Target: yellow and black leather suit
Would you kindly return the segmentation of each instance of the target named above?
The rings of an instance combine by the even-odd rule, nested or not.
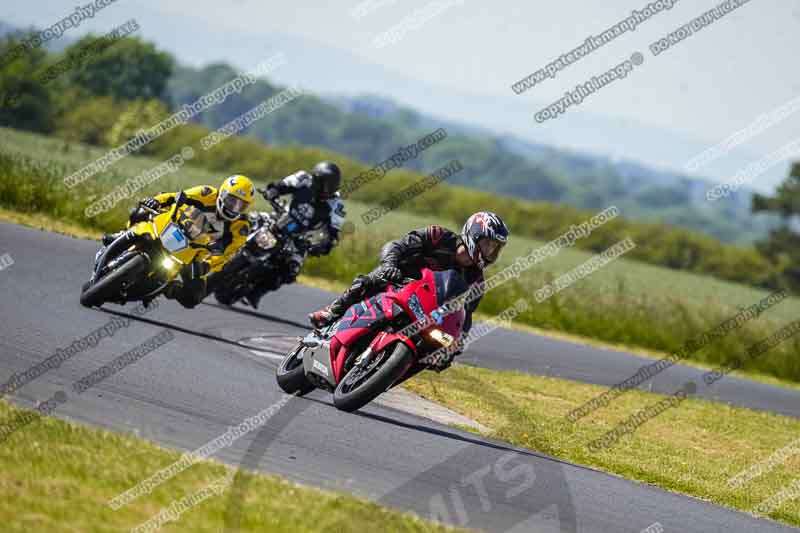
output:
[[[213,239],[208,246],[210,254],[205,261],[210,266],[210,272],[218,272],[245,242],[250,232],[250,223],[248,217],[243,214],[232,221],[225,220],[217,215],[216,205],[217,197],[217,189],[210,186],[196,186],[183,191],[184,195],[184,202],[198,208],[205,214],[210,226],[207,234]],[[159,209],[161,210],[171,207],[179,193],[174,192],[157,194],[154,198],[159,204]]]

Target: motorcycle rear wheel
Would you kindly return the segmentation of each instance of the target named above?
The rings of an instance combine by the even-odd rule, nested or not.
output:
[[[111,298],[120,293],[121,286],[125,282],[132,282],[147,268],[148,260],[144,255],[136,255],[118,268],[107,274],[89,286],[81,293],[80,304],[86,307],[98,307],[105,303],[107,299]]]
[[[399,342],[392,347],[386,349],[392,351],[387,357],[385,353],[373,355],[384,358],[375,371],[371,364],[366,371],[356,366],[348,372],[335,389],[333,401],[336,408],[343,411],[350,412],[357,410],[370,402],[387,390],[405,374],[414,361],[414,355],[409,347],[401,342]],[[358,375],[359,372],[368,374],[365,378]]]
[[[303,365],[302,352],[302,345],[299,345],[283,359],[276,370],[276,380],[281,389],[288,394],[294,394],[300,396],[305,395],[316,388],[306,377]]]

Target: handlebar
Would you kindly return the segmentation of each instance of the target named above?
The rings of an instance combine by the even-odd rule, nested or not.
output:
[[[148,207],[143,204],[144,203],[139,202],[138,207],[150,213],[151,214],[156,215],[160,214],[160,212],[154,209]]]
[[[264,199],[268,201],[276,212],[283,213],[288,211],[285,205],[278,201],[274,198],[270,198],[267,196],[268,188],[264,187],[265,188],[257,188],[256,191],[260,193]]]
[[[284,215],[288,215],[290,219],[299,225],[303,226],[302,222],[296,218],[289,208],[284,204],[280,202],[274,198],[267,198],[266,194],[267,188],[257,189],[271,205],[274,211],[281,216]]]
[[[393,281],[389,281],[384,279],[382,280],[388,285],[393,285],[396,289],[400,289],[404,287],[410,283],[421,280],[415,278],[409,277],[404,277],[402,281],[397,282]]]
[[[275,211],[277,213],[289,213],[289,210],[286,206],[286,205],[282,203],[275,199],[268,199],[268,200]]]

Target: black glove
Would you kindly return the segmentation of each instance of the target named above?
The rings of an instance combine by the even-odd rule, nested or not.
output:
[[[140,200],[140,205],[149,209],[158,210],[161,206],[159,202],[154,198],[148,197]]]
[[[263,196],[267,200],[274,200],[280,196],[278,189],[273,183],[269,183],[265,189],[259,189],[259,191]]]
[[[464,337],[460,337],[456,344],[444,349],[444,351],[439,353],[437,357],[430,363],[429,367],[437,372],[437,373],[450,367],[455,357],[463,353],[464,347]]]
[[[335,244],[333,241],[326,241],[315,245],[308,248],[308,253],[313,256],[318,256],[325,255],[329,254],[332,250]]]
[[[454,358],[456,353],[450,354],[444,354],[440,356],[433,361],[429,364],[429,368],[437,372],[438,373],[443,371],[450,367]]]
[[[394,266],[388,265],[382,265],[378,271],[377,274],[380,279],[388,283],[398,283],[403,281],[405,277],[400,269]]]

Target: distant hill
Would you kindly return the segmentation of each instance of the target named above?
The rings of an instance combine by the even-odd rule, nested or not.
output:
[[[266,117],[251,127],[250,134],[271,143],[315,145],[335,150],[366,162],[379,163],[401,147],[412,143],[427,133],[441,127],[447,130],[448,138],[424,152],[422,156],[406,163],[407,167],[420,171],[430,171],[455,157],[469,170],[453,178],[454,183],[486,191],[503,193],[531,200],[553,202],[586,209],[597,209],[616,204],[630,219],[671,224],[701,231],[725,242],[745,244],[764,237],[774,222],[769,216],[752,217],[749,209],[751,192],[743,189],[724,202],[706,202],[704,195],[710,184],[705,181],[655,169],[633,162],[577,153],[529,142],[510,135],[500,136],[482,128],[437,118],[397,104],[389,98],[366,95],[355,97],[306,97],[292,106],[292,112]],[[178,67],[169,85],[169,95],[175,106],[187,103],[219,86],[236,75],[235,69],[225,64],[214,64],[201,69]],[[216,128],[282,89],[266,80],[245,89],[241,95],[207,111],[198,120],[207,127]]]

